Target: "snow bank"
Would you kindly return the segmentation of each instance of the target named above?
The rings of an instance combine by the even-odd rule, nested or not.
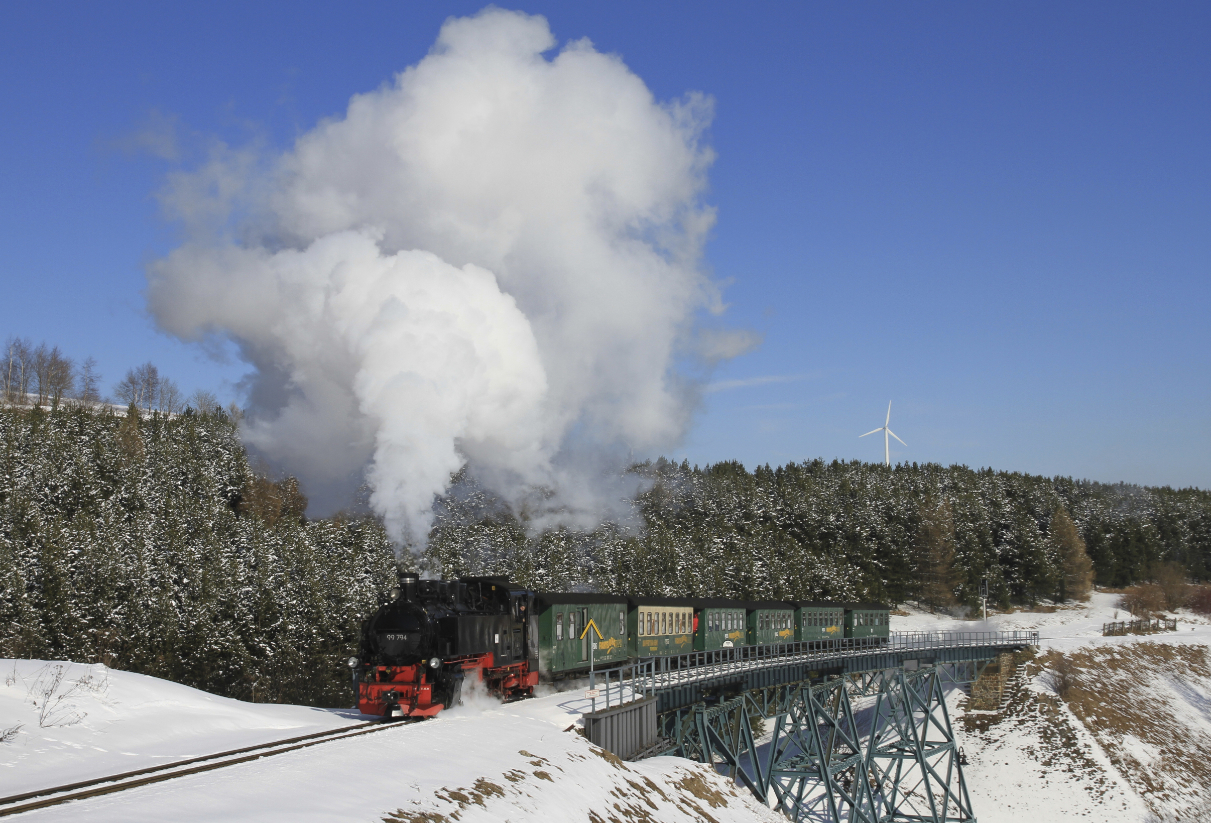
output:
[[[231,767],[27,814],[31,821],[77,820],[83,812],[90,821],[354,821],[601,821],[645,819],[664,821],[780,821],[782,817],[758,804],[747,792],[705,766],[674,757],[627,764],[590,745],[574,727],[587,702],[577,693],[564,693],[506,705],[484,698],[420,724],[398,724],[375,734],[325,744]],[[0,670],[11,675],[0,691],[0,728],[25,724],[13,742],[0,745],[0,794],[10,794],[349,724],[360,718],[356,713],[247,703],[219,698],[173,683],[96,666],[4,660]],[[35,685],[62,666],[58,721],[79,721],[40,728]]]
[[[948,704],[959,742],[970,763],[964,771],[974,811],[981,823],[1048,823],[1082,819],[1112,823],[1140,823],[1149,809],[1118,773],[1098,743],[1059,700],[1032,688],[1022,688],[1002,713],[964,713],[962,692],[952,691]]]
[[[359,713],[283,705],[252,704],[220,697],[167,681],[95,665],[8,659],[0,662],[0,732],[20,726],[11,741],[0,745],[0,797],[54,785],[60,785],[285,738],[341,727],[358,722]]]
[[[1191,665],[1190,656],[1201,657],[1211,645],[1211,626],[1205,618],[1185,610],[1168,615],[1178,619],[1178,631],[1150,635],[1102,637],[1102,623],[1131,618],[1117,606],[1117,594],[1094,592],[1087,603],[1062,605],[1050,611],[993,614],[985,621],[931,614],[905,606],[891,618],[891,631],[969,631],[1036,630],[1040,632],[1040,658],[1054,651],[1079,661],[1093,699],[1071,695],[1069,704],[1056,697],[1032,668],[1032,678],[1002,713],[965,713],[961,693],[951,693],[951,717],[970,763],[965,771],[973,807],[981,823],[1005,823],[1027,820],[1043,823],[1081,818],[1110,821],[1145,821],[1151,812],[1164,816],[1188,811],[1200,801],[1199,781],[1193,773],[1182,779],[1183,759],[1211,761],[1211,691],[1198,676],[1206,666]],[[1105,722],[1109,714],[1121,719],[1114,729]],[[1124,665],[1101,665],[1120,658]],[[1179,647],[1172,655],[1164,650]]]

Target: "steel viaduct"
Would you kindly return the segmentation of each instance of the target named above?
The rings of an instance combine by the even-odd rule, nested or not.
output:
[[[890,638],[751,646],[654,658],[592,674],[593,709],[583,716],[588,739],[627,760],[673,754],[716,766],[796,822],[861,823],[976,821],[963,775],[964,757],[958,748],[945,701],[944,685],[973,682],[998,655],[1038,645],[1038,632],[893,633]]]

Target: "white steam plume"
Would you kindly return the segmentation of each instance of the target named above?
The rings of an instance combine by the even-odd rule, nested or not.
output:
[[[618,57],[598,53],[587,40],[572,42],[548,60],[555,42],[544,19],[490,8],[474,17],[448,20],[430,54],[377,91],[353,97],[344,118],[321,123],[280,157],[223,152],[198,171],[175,175],[164,197],[192,233],[193,239],[149,268],[149,305],[163,328],[188,340],[215,333],[232,338],[255,369],[245,437],[268,456],[308,480],[324,483],[367,469],[374,505],[398,541],[424,542],[434,499],[464,462],[509,501],[538,485],[559,488],[562,506],[591,520],[601,511],[589,475],[569,454],[644,454],[674,445],[687,427],[694,394],[674,366],[699,341],[707,358],[719,349],[718,338],[696,332],[693,317],[703,309],[719,311],[718,294],[699,268],[702,245],[714,213],[700,202],[712,153],[698,142],[711,114],[709,101],[698,95],[662,105]]]

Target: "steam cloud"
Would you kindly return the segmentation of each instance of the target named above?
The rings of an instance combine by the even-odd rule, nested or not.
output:
[[[164,330],[193,341],[215,334],[233,339],[254,369],[245,436],[256,448],[302,478],[323,484],[367,472],[374,506],[399,542],[424,543],[435,496],[446,490],[451,474],[467,463],[484,483],[514,502],[535,486],[560,490],[553,507],[592,522],[608,499],[593,476],[603,464],[584,455],[641,455],[675,445],[689,422],[695,390],[677,371],[678,358],[732,356],[748,344],[744,333],[704,334],[694,322],[701,310],[720,312],[718,293],[700,269],[701,248],[715,215],[700,202],[712,153],[699,142],[711,115],[710,101],[697,93],[662,105],[617,56],[598,53],[588,40],[573,41],[548,59],[555,42],[544,18],[490,8],[473,17],[447,20],[431,53],[378,90],[353,97],[343,118],[323,122],[279,156],[221,150],[203,168],[173,176],[163,198],[192,238],[149,269],[149,306]]]

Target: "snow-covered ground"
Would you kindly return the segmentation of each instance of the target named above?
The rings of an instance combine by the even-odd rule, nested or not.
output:
[[[906,606],[898,609],[908,614],[892,614],[889,628],[894,632],[925,631],[992,631],[1039,630],[1042,649],[1068,650],[1079,646],[1137,642],[1141,640],[1167,642],[1208,644],[1211,640],[1211,621],[1185,610],[1168,615],[1179,620],[1179,632],[1146,636],[1102,637],[1103,623],[1133,619],[1128,613],[1116,606],[1119,594],[1094,592],[1087,603],[1061,606],[1052,611],[1018,611],[1001,614],[990,614],[987,621],[957,618],[920,611]]]
[[[1097,715],[1057,699],[1038,666],[1005,711],[998,713],[963,712],[964,697],[956,690],[948,701],[954,726],[970,763],[965,772],[973,808],[981,823],[1047,823],[1078,819],[1135,823],[1166,818],[1190,804],[1146,789],[1139,767],[1141,760],[1154,764],[1173,759],[1180,751],[1163,751],[1142,738],[1147,736],[1142,723],[1135,729],[1111,729],[1097,723]],[[1198,682],[1197,673],[1142,652],[1157,646],[1185,646],[1199,656],[1211,645],[1211,624],[1204,618],[1186,611],[1169,615],[1178,619],[1178,631],[1139,636],[1102,637],[1102,623],[1132,619],[1116,605],[1119,595],[1095,592],[1088,603],[1057,608],[1053,611],[993,614],[985,621],[957,619],[906,608],[907,614],[891,616],[891,631],[986,631],[1039,630],[1041,660],[1052,650],[1091,661],[1116,654],[1141,661],[1126,674],[1137,687],[1129,689],[1099,668],[1090,668],[1084,675],[1104,690],[1098,703],[1104,716],[1112,706],[1129,727],[1131,707],[1153,719],[1151,725],[1171,730],[1196,728],[1201,735],[1170,735],[1159,740],[1203,747],[1193,754],[1211,762],[1211,681]],[[1134,749],[1135,763],[1127,759]]]
[[[706,766],[671,757],[625,764],[593,747],[573,728],[588,701],[565,693],[504,705],[484,697],[424,723],[398,724],[387,730],[123,792],[21,814],[18,819],[34,821],[76,821],[82,813],[91,821],[381,821],[585,821],[644,820],[667,821],[775,821],[783,819]],[[47,728],[39,726],[39,710],[29,702],[37,679],[59,664],[5,660],[0,669],[9,673],[0,689],[0,729],[25,724],[13,740],[0,746],[0,796],[264,741],[296,736],[357,721],[356,713],[241,703],[139,675],[69,664],[60,692],[85,679],[58,707]]]
[[[705,766],[667,757],[625,764],[592,748],[574,728],[587,701],[565,692],[503,706],[484,697],[434,719],[84,801],[27,813],[19,819],[125,821],[442,821],[752,821],[784,819]],[[1102,638],[1102,623],[1116,619],[1115,595],[1098,593],[1087,604],[1053,611],[993,615],[984,623],[912,611],[892,618],[892,631],[1040,630],[1042,659],[1052,649],[1086,656],[1107,690],[1104,700],[1059,701],[1039,676],[1026,683],[1003,713],[964,712],[965,697],[955,690],[947,703],[969,765],[966,769],[971,800],[980,823],[1047,823],[1072,819],[1140,823],[1153,811],[1180,811],[1187,805],[1148,786],[1167,777],[1159,765],[1170,759],[1166,745],[1211,747],[1211,693],[1205,650],[1211,646],[1211,623],[1189,614],[1178,615],[1180,631],[1142,637]],[[0,660],[0,732],[21,725],[10,741],[0,744],[0,796],[354,724],[360,719],[355,712],[241,703],[156,679],[95,666]],[[1119,728],[1100,723],[1121,702],[1144,703],[1153,691],[1157,696],[1150,726],[1123,730],[1133,714],[1118,711]],[[1118,659],[1173,666],[1146,679],[1146,690],[1129,689],[1111,664]],[[36,706],[54,674],[62,673],[58,703]],[[1146,656],[1138,643],[1188,646],[1179,654]],[[1157,730],[1181,725],[1186,733],[1166,736]],[[1211,762],[1210,751],[1194,753]]]
[[[93,666],[61,662],[0,660],[0,733],[17,725],[21,727],[10,742],[0,745],[0,797],[140,769],[209,754],[356,724],[360,713],[281,705],[252,704],[217,696],[157,678]]]

